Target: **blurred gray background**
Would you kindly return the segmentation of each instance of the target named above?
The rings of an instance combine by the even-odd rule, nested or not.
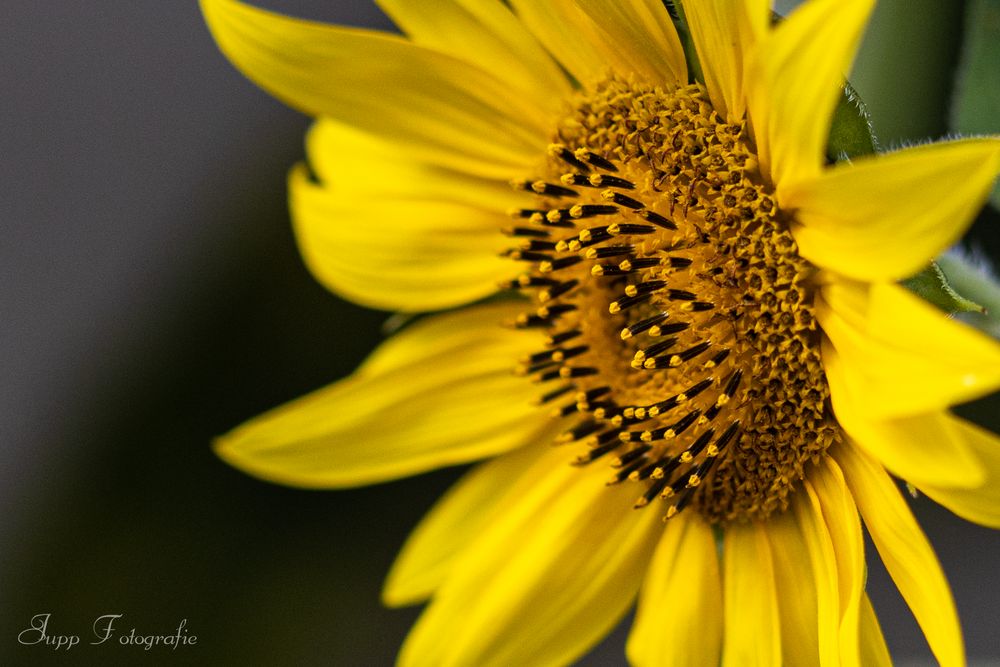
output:
[[[387,611],[377,601],[382,578],[407,532],[460,471],[450,470],[358,491],[306,492],[273,486],[245,477],[217,461],[208,449],[211,438],[261,411],[347,374],[375,344],[384,314],[367,311],[328,294],[308,276],[296,254],[285,209],[285,172],[301,155],[307,119],[281,106],[241,77],[216,50],[193,1],[56,2],[5,2],[0,9],[0,277],[0,503],[0,664],[390,664],[417,610]],[[947,106],[963,28],[963,2],[883,0],[854,79],[874,110],[882,139],[890,143],[947,133]],[[951,579],[974,662],[1000,661],[999,534],[969,525],[921,498],[913,504]],[[51,613],[50,633],[84,633],[99,614],[121,613],[120,629],[169,635],[183,618],[199,644],[177,650],[78,646],[68,653],[17,645],[16,636],[39,613]],[[880,565],[872,563],[869,588],[894,656],[901,664],[930,662],[922,637]],[[389,29],[386,19],[365,1],[266,0],[265,7],[315,19]],[[625,630],[620,628],[584,664],[622,665]],[[987,214],[976,224],[976,242],[999,257],[995,215]],[[974,405],[965,413],[996,425],[996,401]]]

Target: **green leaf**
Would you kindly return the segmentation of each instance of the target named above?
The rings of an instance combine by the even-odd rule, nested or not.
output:
[[[879,151],[879,147],[868,110],[855,89],[849,83],[845,83],[843,94],[839,100],[833,116],[827,149],[828,158],[837,161],[873,154]]]
[[[984,314],[984,307],[960,295],[949,283],[948,278],[936,262],[932,262],[927,268],[916,275],[901,282],[904,286],[922,298],[950,314],[975,312]]]
[[[969,0],[966,12],[965,37],[958,70],[958,78],[952,110],[951,130],[964,135],[989,134],[1000,134],[1000,0]],[[990,199],[993,205],[1000,209],[1000,183]]]

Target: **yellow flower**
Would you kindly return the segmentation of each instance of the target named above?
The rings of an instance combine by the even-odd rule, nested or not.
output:
[[[955,608],[939,564],[890,473],[969,520],[1000,527],[1000,450],[995,437],[946,410],[1000,387],[1000,345],[943,314],[898,285],[961,236],[1000,169],[1000,140],[955,140],[830,165],[824,156],[832,113],[874,0],[812,0],[774,27],[767,0],[689,0],[682,3],[705,83],[692,83],[679,37],[661,0],[380,0],[407,37],[296,21],[227,0],[201,0],[221,50],[253,80],[317,120],[308,138],[309,164],[290,173],[291,205],[301,251],[315,275],[336,292],[367,306],[408,312],[463,308],[416,321],[387,341],[352,377],[252,421],[219,440],[219,455],[251,475],[312,488],[361,485],[491,457],[461,480],[414,532],[388,578],[384,599],[393,606],[431,600],[400,653],[402,665],[544,665],[571,662],[596,643],[639,600],[626,652],[635,665],[888,664],[888,654],[866,593],[861,519],[941,664],[963,664],[963,646]],[[499,290],[530,296],[469,305]]]

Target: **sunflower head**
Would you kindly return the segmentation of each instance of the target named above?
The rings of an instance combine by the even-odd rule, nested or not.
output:
[[[303,255],[318,278],[338,293],[372,307],[410,312],[456,309],[414,322],[386,342],[352,377],[257,419],[219,440],[219,454],[254,475],[301,486],[340,487],[386,480],[446,465],[491,458],[464,478],[414,533],[389,577],[385,597],[392,605],[432,600],[403,649],[402,664],[561,664],[574,660],[611,628],[642,591],[627,653],[635,664],[887,664],[888,655],[867,596],[861,518],[942,664],[962,664],[963,650],[954,606],[936,560],[888,473],[894,474],[969,519],[1000,526],[1000,451],[993,436],[947,413],[947,407],[1000,387],[1000,346],[927,304],[900,285],[961,236],[1000,170],[1000,140],[961,140],[833,162],[827,158],[831,121],[874,0],[810,0],[781,22],[772,22],[768,0],[686,0],[673,17],[661,0],[380,1],[407,38],[295,21],[226,0],[201,0],[219,44],[239,67],[281,98],[318,118],[308,142],[311,171],[299,165],[290,178],[292,214]]]
[[[771,187],[762,177],[747,124],[725,122],[699,83],[668,90],[610,77],[580,96],[559,128],[540,176],[514,182],[514,187],[538,194],[537,207],[512,211],[519,224],[506,231],[520,241],[508,257],[533,265],[508,286],[533,290],[538,307],[517,317],[516,326],[546,328],[547,347],[523,358],[519,371],[554,387],[542,401],[565,401],[553,411],[556,416],[581,415],[559,442],[583,441],[588,447],[575,461],[583,465],[604,457],[615,470],[608,482],[644,481],[636,506],[642,507],[661,497],[668,500],[668,517],[692,504],[711,521],[762,518],[787,506],[787,496],[809,460],[823,455],[840,434],[827,406],[829,392],[822,367],[814,304],[816,270],[801,256]]]

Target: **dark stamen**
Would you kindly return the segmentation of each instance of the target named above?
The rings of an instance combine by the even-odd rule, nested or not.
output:
[[[605,187],[627,189],[631,190],[636,188],[634,183],[620,177],[604,174],[592,174],[589,178],[589,185],[593,187]]]
[[[608,189],[601,192],[602,198],[624,207],[635,210],[643,209],[645,205],[641,202],[637,200],[622,194],[613,190]]]
[[[617,167],[611,162],[597,154],[582,148],[574,151],[574,156],[578,159],[590,165],[612,172],[618,172]]]
[[[562,160],[568,164],[582,171],[586,172],[590,172],[590,166],[583,161],[577,158],[573,152],[563,145],[555,144],[549,146],[549,154]]]
[[[645,331],[667,319],[670,316],[665,311],[640,321],[623,329],[620,334],[622,339],[625,340]]]
[[[665,217],[655,212],[645,208],[644,210],[638,211],[636,215],[649,222],[662,228],[670,230],[676,230],[677,226],[671,221]]]

